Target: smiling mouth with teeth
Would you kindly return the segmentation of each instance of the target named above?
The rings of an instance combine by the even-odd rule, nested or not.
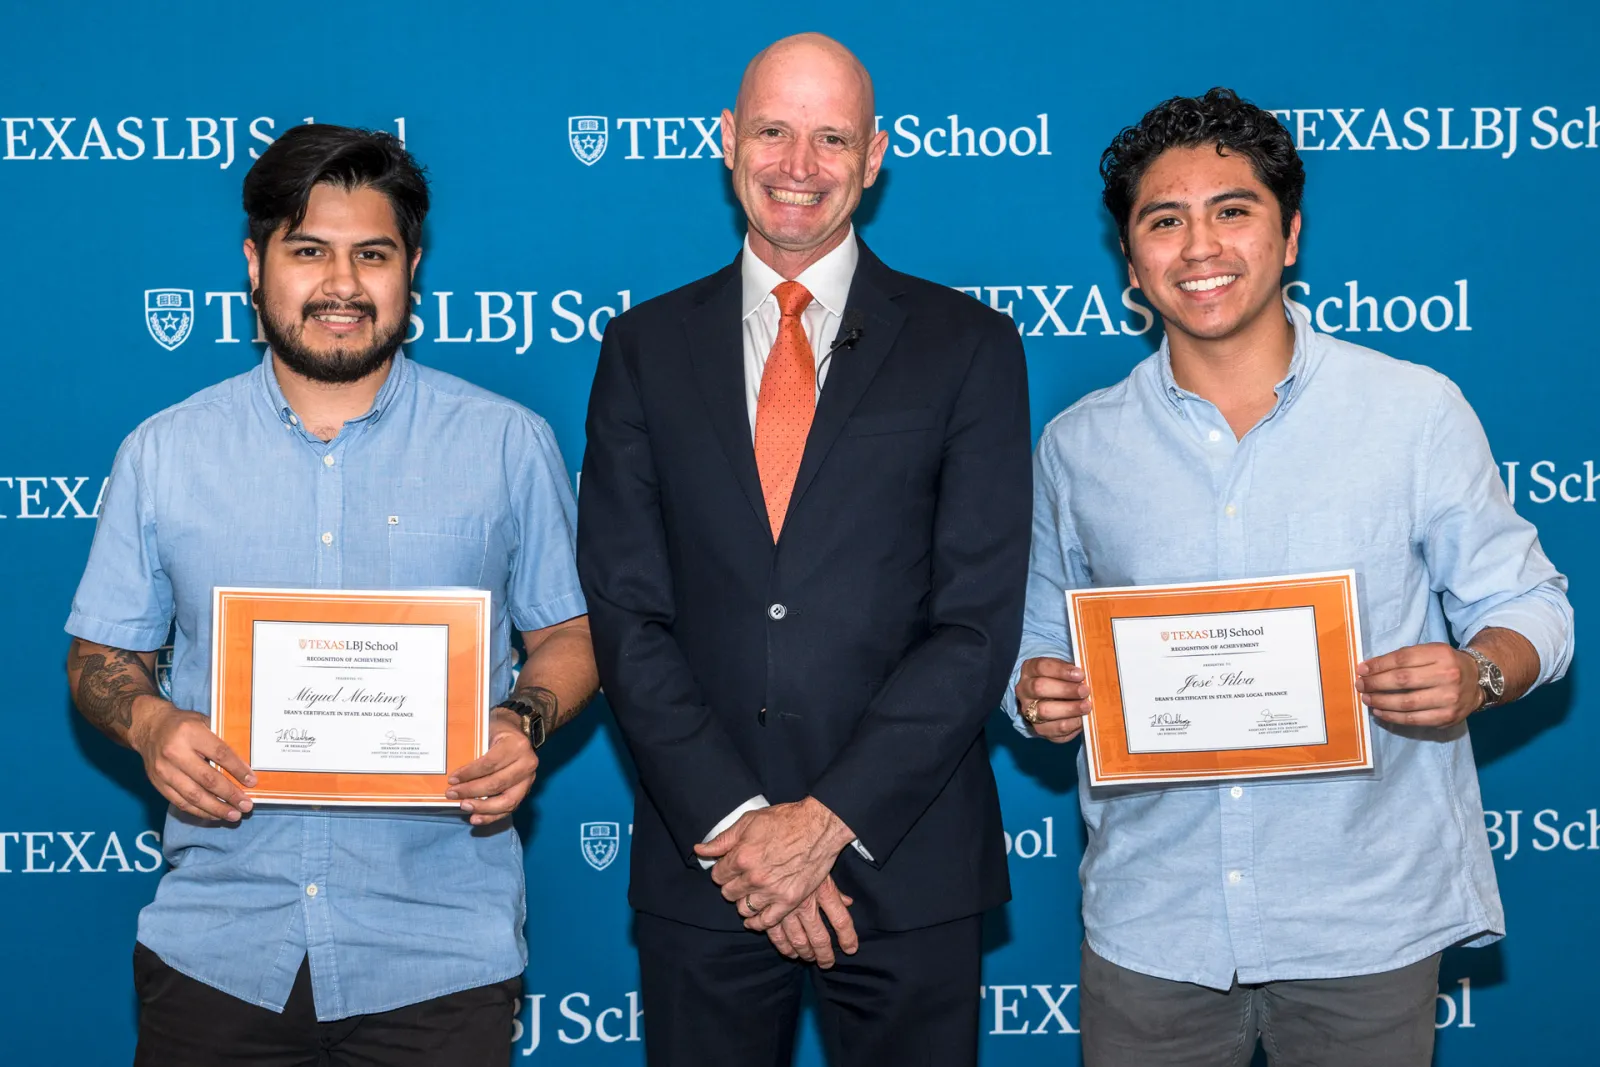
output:
[[[316,320],[332,324],[346,325],[356,323],[362,320],[365,316],[359,313],[344,314],[340,313],[321,313],[313,315]]]
[[[1223,275],[1210,278],[1182,282],[1178,283],[1180,289],[1189,292],[1204,292],[1223,287],[1230,284],[1238,279],[1239,275]]]
[[[778,202],[791,205],[802,206],[813,206],[820,202],[823,196],[823,192],[801,192],[768,187],[769,196]]]

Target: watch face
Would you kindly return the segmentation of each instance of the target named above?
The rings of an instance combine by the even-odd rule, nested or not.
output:
[[[1486,684],[1489,689],[1496,698],[1502,697],[1504,690],[1504,680],[1503,673],[1496,664],[1488,664]]]

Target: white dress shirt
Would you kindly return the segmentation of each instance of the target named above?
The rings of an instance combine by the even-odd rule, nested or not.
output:
[[[852,226],[844,241],[794,278],[809,291],[813,299],[801,315],[802,324],[816,364],[816,391],[819,398],[831,361],[831,348],[838,333],[860,252]],[[786,279],[752,252],[747,236],[741,258],[744,370],[748,416],[754,440],[760,386],[768,356],[775,342],[782,314],[773,290]],[[713,827],[704,840],[709,842],[748,812],[769,806],[767,799],[758,794],[737,807]],[[869,861],[873,857],[857,840],[852,845]],[[715,861],[700,859],[702,867],[710,869]]]

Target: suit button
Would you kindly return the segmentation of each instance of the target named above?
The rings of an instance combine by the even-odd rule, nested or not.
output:
[[[767,725],[767,709],[763,707],[758,711],[758,724],[764,727]]]
[[[786,617],[787,613],[787,609],[785,605],[781,603],[773,603],[768,609],[769,618],[775,621],[779,621]]]

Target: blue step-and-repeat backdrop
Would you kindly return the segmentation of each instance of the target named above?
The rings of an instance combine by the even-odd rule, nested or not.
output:
[[[1014,318],[1028,349],[1035,428],[1087,391],[1116,381],[1158,344],[1159,325],[1127,284],[1112,226],[1098,205],[1097,157],[1115,132],[1162,98],[1225,83],[1282,117],[1303,152],[1309,177],[1302,259],[1286,288],[1322,329],[1445,372],[1480,412],[1517,510],[1535,522],[1583,620],[1596,602],[1592,547],[1600,513],[1594,336],[1588,321],[1600,158],[1599,7],[1574,1],[1351,2],[1278,6],[926,0],[799,9],[748,3],[390,3],[5,3],[0,16],[0,673],[7,682],[0,728],[0,1063],[126,1064],[136,1033],[129,961],[137,913],[160,879],[162,806],[133,754],[108,743],[74,715],[64,682],[65,620],[116,445],[144,417],[252,364],[260,351],[241,252],[240,182],[257,153],[292,124],[315,120],[393,129],[430,169],[436,201],[415,286],[410,353],[526,404],[551,421],[570,467],[582,459],[585,398],[607,318],[731,260],[742,234],[714,132],[747,58],[774,37],[819,28],[855,48],[877,78],[879,123],[891,136],[883,175],[857,222],[890,265],[957,287]],[[1437,1006],[1440,1065],[1592,1063],[1600,879],[1600,748],[1585,637],[1568,680],[1471,725],[1510,934],[1499,946],[1447,953]],[[550,744],[532,802],[517,817],[526,842],[531,960],[513,1060],[571,1065],[642,1063],[642,1013],[625,895],[632,771],[609,712],[601,700]],[[981,993],[985,1064],[1078,1064],[1079,822],[1070,749],[1020,739],[997,713],[990,732],[1011,850],[1015,902],[991,918]],[[159,290],[180,325],[160,336],[146,324]],[[821,1063],[809,1034],[800,1062]],[[599,139],[571,139],[592,118]]]

